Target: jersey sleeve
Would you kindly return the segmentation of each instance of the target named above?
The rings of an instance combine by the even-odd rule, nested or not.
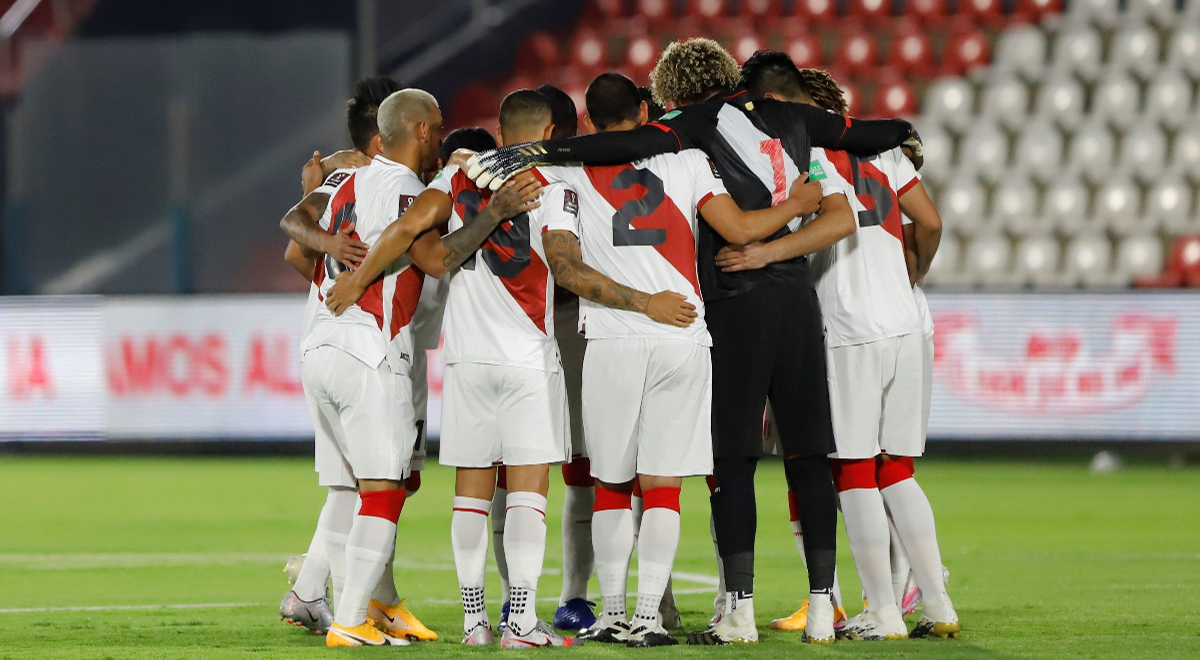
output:
[[[885,156],[893,160],[896,179],[893,183],[898,197],[902,196],[918,183],[920,182],[921,176],[911,161],[903,153],[900,149],[894,149]]]
[[[340,187],[353,173],[353,169],[338,169],[333,172],[315,189],[309,194],[324,194],[332,196]]]
[[[676,153],[685,147],[681,136],[672,129],[667,129],[660,125],[650,124],[634,130],[600,133],[537,143],[545,152],[537,157],[539,163],[554,164],[614,165],[627,163],[666,153]]]
[[[809,180],[819,182],[822,189],[822,196],[827,197],[834,194],[847,194],[846,191],[850,188],[849,184],[839,173],[823,148],[812,148],[811,153],[811,161],[809,167]]]
[[[437,190],[447,195],[452,196],[453,178],[460,170],[459,165],[449,165],[441,170],[429,184],[428,189]]]
[[[841,115],[809,105],[796,103],[787,104],[795,117],[804,122],[812,146],[841,150],[858,155],[875,155],[899,146],[910,137],[912,126],[908,121],[897,119],[863,120]]]
[[[692,187],[694,196],[693,203],[694,208],[698,210],[709,200],[720,195],[728,194],[727,190],[713,161],[700,150],[689,150],[687,153],[691,162],[692,178]]]
[[[579,206],[578,196],[575,190],[565,183],[560,182],[547,185],[543,190],[541,201],[541,205],[533,217],[538,225],[536,229],[539,234],[549,231],[567,231],[577,236],[580,232],[578,220]]]

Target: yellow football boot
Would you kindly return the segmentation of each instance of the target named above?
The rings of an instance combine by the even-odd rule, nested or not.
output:
[[[809,600],[802,600],[799,609],[789,616],[773,620],[770,624],[770,629],[785,631],[801,631],[805,629],[807,625],[807,615],[809,604]]]
[[[330,628],[326,636],[326,647],[386,646],[407,646],[411,643],[406,639],[387,635],[382,632],[369,621],[362,624],[350,627],[341,626],[335,622],[331,624]]]
[[[402,599],[399,603],[393,606],[386,605],[378,600],[371,600],[367,613],[368,621],[372,623],[381,631],[389,636],[403,638],[414,641],[436,641],[438,637],[437,633],[429,629],[404,606],[407,599]]]

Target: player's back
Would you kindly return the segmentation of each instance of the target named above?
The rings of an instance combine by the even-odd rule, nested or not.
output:
[[[540,208],[501,222],[476,252],[451,274],[449,296],[446,310],[445,359],[448,364],[460,362],[514,366],[555,372],[558,367],[557,345],[554,340],[553,285],[541,241],[542,228],[549,217],[562,213],[567,201],[561,184],[543,189]],[[429,186],[450,196],[453,204],[448,230],[455,231],[471,220],[491,199],[491,191],[482,191],[456,166],[448,166]]]
[[[813,159],[809,174],[812,179],[834,178],[844,188],[855,216],[856,232],[832,246],[812,255],[810,260],[827,332],[827,345],[831,347],[863,343],[920,331],[921,321],[913,295],[905,258],[901,216],[898,197],[919,180],[915,169],[899,149],[864,158],[818,148],[812,151]]]
[[[574,167],[541,167],[536,170],[549,181],[565,181],[579,196],[579,237],[584,261],[616,282],[651,294],[670,289],[684,296],[697,308],[698,318],[689,328],[678,328],[652,321],[641,313],[609,308],[586,300],[580,302],[588,339],[627,337],[674,337],[711,346],[697,272],[696,238],[698,230],[698,209],[711,197],[726,192],[714,165],[701,150],[691,149],[675,154],[664,154],[626,165]]]

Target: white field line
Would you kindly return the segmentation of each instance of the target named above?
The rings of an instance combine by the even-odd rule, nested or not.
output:
[[[95,612],[118,611],[156,610],[165,609],[208,609],[223,608],[256,607],[264,606],[264,603],[200,603],[198,604],[165,604],[143,605],[97,606],[49,607],[9,608],[0,609],[0,614],[44,613],[57,612]]]

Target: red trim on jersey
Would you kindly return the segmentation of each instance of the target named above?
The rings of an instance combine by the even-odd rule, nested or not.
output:
[[[716,196],[713,193],[709,192],[697,203],[697,211],[700,212],[704,205]]]
[[[381,275],[374,280],[367,288],[357,304],[362,310],[372,315],[375,319],[378,327],[382,330],[383,326],[383,276]]]
[[[648,511],[654,508],[663,508],[671,510],[677,513],[680,511],[680,499],[681,487],[660,486],[643,491],[643,510]]]
[[[910,457],[881,455],[878,459],[876,469],[878,488],[881,490],[905,480],[913,478],[914,474],[914,459]]]
[[[580,456],[573,459],[569,462],[562,465],[562,473],[565,485],[577,487],[591,487],[595,486],[595,480],[590,473],[590,462],[589,458]]]
[[[357,515],[376,517],[395,522],[397,521],[401,513],[407,494],[403,489],[364,492],[360,492],[361,506]]]
[[[659,129],[672,135],[677,141],[679,149],[683,150],[682,142],[677,133],[671,128],[656,122],[651,122],[645,125]]]
[[[742,89],[730,95],[726,96],[723,100],[729,100],[748,93],[748,90]]]
[[[914,177],[910,182],[906,184],[897,192],[897,196],[901,197],[918,184],[921,180],[917,177]]]
[[[404,327],[410,323],[418,305],[425,275],[416,265],[412,265],[397,275],[392,301],[392,315],[390,327],[390,337],[394,338],[400,331]]]
[[[800,520],[799,513],[799,496],[795,493],[789,491],[788,497],[790,516],[790,521],[795,522]]]
[[[543,186],[548,185],[548,181],[536,167],[529,170],[532,174]]]
[[[854,489],[876,489],[875,457],[868,459],[832,459],[830,463],[837,491],[842,492]]]
[[[649,214],[634,218],[630,224],[634,229],[662,229],[667,233],[664,244],[653,246],[692,286],[698,297],[700,293],[696,269],[696,241],[691,225],[674,200],[664,193],[663,201]],[[646,196],[648,191],[642,186],[637,184],[623,190],[613,187],[614,180],[622,171],[634,169],[630,164],[613,166],[588,166],[584,168],[594,188],[616,209],[621,209],[626,203],[640,200]]]
[[[612,490],[599,485],[597,485],[595,495],[593,510],[595,512],[610,510],[629,510],[632,508],[631,493]]]
[[[355,192],[355,179],[356,173],[351,173],[338,188],[330,199],[328,205],[331,221],[330,227],[325,230],[332,235],[337,231],[332,222],[346,205],[355,203],[356,199]],[[324,254],[316,259],[316,265],[312,282],[317,286],[319,299],[324,300],[323,295],[319,292],[326,275]]]
[[[849,156],[846,152],[826,150],[826,153],[840,175],[856,189],[856,197],[865,209],[871,210],[875,208],[876,201],[872,195],[858,193],[858,180],[865,178],[873,179],[892,195],[892,201],[891,208],[881,227],[899,240],[902,247],[904,242],[899,201],[889,179],[874,163],[867,161],[859,161],[856,175]]]

